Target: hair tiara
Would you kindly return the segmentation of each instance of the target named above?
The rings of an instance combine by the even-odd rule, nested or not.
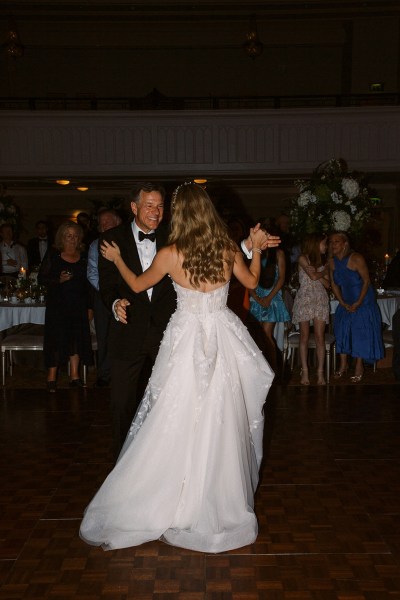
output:
[[[177,195],[181,189],[194,183],[193,181],[185,181],[185,182],[176,187],[172,194],[171,204],[173,205],[176,199]]]

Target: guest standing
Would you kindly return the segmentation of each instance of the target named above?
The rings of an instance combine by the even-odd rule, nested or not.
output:
[[[374,362],[382,358],[384,354],[382,335],[381,315],[376,300],[375,293],[371,285],[367,266],[364,257],[351,249],[349,239],[345,232],[336,232],[329,237],[333,256],[330,260],[330,272],[332,289],[339,303],[334,319],[334,332],[336,339],[336,348],[340,358],[339,370],[335,373],[334,377],[339,378],[346,374],[348,366],[347,358],[349,354],[355,359],[355,368],[354,375],[349,379],[354,383],[361,382],[363,375],[363,361]]]
[[[44,337],[44,352],[45,364],[48,370],[47,379],[47,388],[49,392],[56,392],[57,371],[60,366],[70,361],[70,387],[82,387],[82,382],[79,375],[79,364],[91,365],[93,361],[89,325],[91,314],[89,287],[86,275],[87,269],[87,260],[81,253],[81,245],[83,234],[81,227],[72,221],[67,221],[60,226],[55,237],[55,250],[48,253],[41,265],[38,277],[39,283],[47,286],[47,295]]]
[[[392,325],[393,345],[394,343],[393,352],[392,367],[393,373],[397,381],[400,381],[400,307],[394,315],[392,321]]]
[[[96,387],[105,387],[109,385],[111,374],[111,360],[108,341],[111,320],[113,317],[111,312],[105,305],[99,291],[99,275],[98,270],[99,244],[99,240],[95,239],[91,244],[89,248],[88,256],[87,277],[93,289],[94,294],[93,297],[94,319],[97,343],[97,372]],[[117,226],[121,223],[121,219],[118,213],[112,208],[104,208],[98,212],[97,218],[99,232],[103,233]]]
[[[383,289],[400,288],[400,250],[396,254],[388,266],[386,274],[382,284]]]
[[[39,267],[46,253],[51,247],[51,242],[49,238],[48,224],[42,220],[36,223],[35,227],[36,233],[36,237],[30,239],[27,245],[28,263],[31,270],[36,267]]]
[[[317,385],[325,385],[324,372],[325,350],[325,328],[329,321],[329,300],[326,290],[330,287],[328,266],[325,262],[324,258],[327,248],[327,236],[323,234],[312,233],[305,236],[302,245],[302,253],[298,259],[299,288],[294,299],[292,322],[300,327],[300,341],[299,348],[301,364],[301,385],[309,385],[308,348],[310,329],[310,320],[313,324],[316,347],[317,361]]]
[[[250,298],[250,305],[249,314],[257,321],[261,324],[265,337],[267,348],[267,357],[274,371],[277,372],[277,347],[274,335],[274,330],[276,323],[290,321],[290,316],[283,300],[282,290],[285,280],[285,272],[286,264],[284,252],[279,248],[269,248],[262,254],[261,265],[261,273],[259,283],[255,290],[249,290]]]

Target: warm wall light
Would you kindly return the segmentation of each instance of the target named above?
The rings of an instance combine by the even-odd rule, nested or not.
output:
[[[201,185],[207,183],[207,179],[203,178],[197,178],[193,180],[194,182],[195,183]]]
[[[21,42],[18,33],[14,20],[11,18],[9,18],[9,27],[6,40],[2,45],[3,49],[9,57],[15,58],[19,58],[23,56],[24,52],[24,47]]]
[[[89,189],[88,187],[80,186],[76,188],[79,191],[85,192],[86,191]]]
[[[65,179],[58,179],[60,180],[56,180],[56,183],[60,185],[63,185],[64,186],[69,184],[70,182],[69,180]]]
[[[382,82],[374,82],[376,83],[371,83],[369,87],[371,92],[383,92],[384,90],[384,83]]]

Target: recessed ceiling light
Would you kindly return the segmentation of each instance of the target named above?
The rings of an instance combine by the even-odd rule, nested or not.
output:
[[[200,185],[203,184],[207,183],[207,179],[203,178],[197,178],[193,180],[194,182],[195,183]]]
[[[56,180],[56,183],[60,185],[63,185],[64,186],[69,184],[70,182],[70,180],[64,179],[58,179],[60,180]]]
[[[80,186],[76,188],[78,190],[84,192],[88,190],[89,189],[88,187]]]

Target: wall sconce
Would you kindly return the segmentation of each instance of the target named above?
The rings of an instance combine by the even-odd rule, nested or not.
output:
[[[83,192],[88,191],[89,188],[84,186],[78,186],[80,187],[75,188],[79,191]]]
[[[59,179],[55,181],[57,182],[56,183],[60,185],[65,186],[69,184],[70,182],[69,180],[65,179]]]
[[[23,56],[24,52],[24,47],[21,42],[19,37],[15,23],[13,19],[9,17],[9,27],[6,40],[2,45],[5,52],[9,57],[14,58],[19,58]]]
[[[264,47],[258,36],[256,21],[254,16],[249,19],[249,27],[248,31],[246,35],[246,40],[243,45],[243,49],[248,56],[254,59],[262,54]]]

